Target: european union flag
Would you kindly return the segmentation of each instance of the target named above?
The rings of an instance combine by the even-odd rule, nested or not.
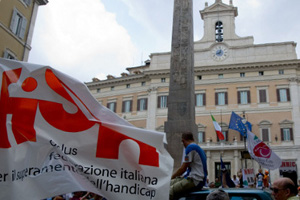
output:
[[[232,129],[238,131],[243,137],[247,132],[247,128],[251,131],[252,131],[252,127],[251,123],[247,121],[245,124],[242,122],[243,118],[238,115],[234,112],[232,112],[229,125],[229,129]]]

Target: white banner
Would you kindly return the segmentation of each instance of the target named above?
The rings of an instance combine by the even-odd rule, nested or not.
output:
[[[135,200],[168,199],[170,180],[173,167],[173,160],[165,149],[163,143],[164,137],[163,133],[136,128],[106,108],[100,105],[92,96],[84,84],[50,67],[41,66],[22,62],[0,59],[1,87],[0,108],[0,199],[27,199],[36,200],[76,191],[89,191],[105,197],[110,200],[125,199]]]
[[[254,134],[248,130],[247,133],[247,145],[249,153],[253,159],[259,163],[263,168],[266,168],[272,170],[276,169],[280,167],[282,162],[278,155],[274,153],[270,147],[269,147],[263,142]]]

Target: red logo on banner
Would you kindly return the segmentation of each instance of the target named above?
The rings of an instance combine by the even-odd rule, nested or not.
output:
[[[253,151],[255,155],[255,156],[260,157],[266,158],[270,158],[272,151],[265,143],[261,142],[255,146],[253,150]]]
[[[159,167],[159,156],[155,148],[142,142],[135,139],[129,137],[116,131],[111,129],[104,126],[101,126],[99,132],[99,133],[96,156],[102,158],[114,159],[118,159],[119,150],[119,146],[121,142],[127,139],[130,139],[134,141],[139,145],[140,149],[140,153],[139,164]]]
[[[22,68],[17,69],[4,72],[2,78],[2,84],[0,102],[0,148],[10,148],[11,146],[8,137],[7,129],[6,127],[8,114],[12,115],[11,123],[14,136],[17,143],[18,144],[28,141],[36,142],[36,133],[34,129],[34,124],[37,108],[39,106],[40,111],[45,120],[54,127],[60,130],[70,132],[77,132],[85,130],[93,126],[96,123],[89,121],[79,108],[63,86],[61,81],[55,76],[51,70],[47,69],[45,73],[45,79],[48,85],[51,89],[71,103],[77,108],[77,113],[71,114],[65,111],[62,104],[54,102],[27,98],[11,97],[9,95],[8,87],[19,80]],[[21,86],[24,92],[31,92],[35,90],[38,85],[36,80],[30,76],[29,78],[25,79]]]
[[[57,129],[67,132],[80,132],[89,129],[97,123],[88,119],[72,98],[69,93],[72,93],[78,100],[82,102],[71,89],[66,86],[62,81],[58,79],[50,69],[46,69],[45,74],[45,79],[48,86],[56,93],[76,107],[77,112],[73,113],[69,113],[65,111],[63,104],[49,101],[18,97],[10,97],[9,91],[8,89],[10,85],[18,82],[21,74],[22,68],[2,72],[2,83],[0,101],[0,148],[10,148],[11,146],[8,137],[7,126],[7,116],[11,114],[11,125],[13,134],[17,144],[20,144],[29,141],[36,142],[36,132],[34,128],[34,125],[37,109],[39,107],[40,112],[43,117],[49,124]],[[110,129],[101,126],[99,133],[96,157],[102,158],[118,159],[119,144],[126,139],[130,139],[136,142],[140,148],[140,153],[139,164],[154,166],[158,166],[158,154],[155,148],[151,146]],[[22,90],[29,93],[34,91],[38,87],[38,83],[33,77],[28,77],[23,82],[21,86]]]

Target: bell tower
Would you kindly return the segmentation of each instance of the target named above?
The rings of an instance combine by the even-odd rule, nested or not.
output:
[[[236,35],[235,30],[235,18],[238,14],[237,8],[233,6],[232,1],[233,0],[231,0],[229,5],[223,3],[222,0],[216,0],[215,3],[210,6],[208,6],[207,2],[205,5],[205,9],[201,11],[200,12],[201,17],[204,22],[204,35],[202,39],[201,38],[201,42],[222,42],[230,40],[238,39],[240,37]]]

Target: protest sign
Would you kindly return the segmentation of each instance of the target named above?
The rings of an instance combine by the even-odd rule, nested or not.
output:
[[[113,200],[122,199],[142,200],[155,199],[168,199],[170,180],[173,167],[173,160],[165,149],[163,141],[165,137],[163,133],[136,128],[97,102],[92,96],[84,84],[50,67],[8,60],[0,59],[1,88],[0,105],[0,199],[35,199],[39,200],[45,198],[76,191],[89,191]]]
[[[254,170],[253,168],[249,169],[242,169],[243,179],[243,186],[246,188],[250,186],[250,185],[254,185],[255,181],[255,177]]]

